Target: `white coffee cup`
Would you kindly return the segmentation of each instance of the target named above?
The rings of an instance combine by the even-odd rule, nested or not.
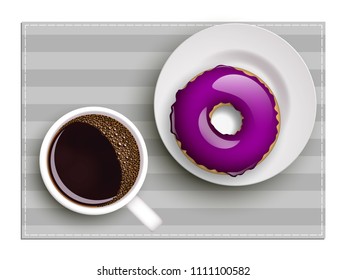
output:
[[[45,137],[41,146],[39,162],[41,175],[45,185],[52,196],[63,206],[75,212],[88,215],[100,215],[110,213],[119,209],[125,206],[145,225],[151,230],[153,230],[159,226],[162,222],[159,216],[137,196],[137,195],[143,184],[147,173],[148,163],[148,158],[147,149],[142,135],[133,123],[123,115],[110,109],[101,107],[84,107],[70,112],[63,116],[52,125]],[[64,196],[57,188],[50,175],[48,160],[51,144],[56,134],[64,124],[77,117],[89,114],[95,114],[104,115],[112,118],[124,125],[132,134],[134,137],[138,146],[140,155],[140,169],[136,180],[132,188],[120,199],[108,205],[97,207],[91,207],[76,203]]]

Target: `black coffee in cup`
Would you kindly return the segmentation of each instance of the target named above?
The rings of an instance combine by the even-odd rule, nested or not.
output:
[[[48,163],[50,175],[58,190],[65,196],[76,203],[89,206],[104,206],[119,200],[131,189],[137,178],[140,168],[140,155],[138,146],[134,137],[130,131],[122,124],[116,120],[110,117],[98,114],[90,114],[74,118],[63,126],[56,134],[50,146]]]

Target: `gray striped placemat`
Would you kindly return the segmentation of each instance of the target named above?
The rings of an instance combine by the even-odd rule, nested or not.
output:
[[[325,132],[325,97],[325,23],[251,23],[272,31],[288,41],[300,54],[309,68],[315,84],[318,103],[315,127],[307,146],[294,163],[280,174],[269,180],[255,185],[239,187],[225,187],[205,182],[188,173],[170,156],[160,139],[154,122],[153,103],[154,88],[161,68],[169,56],[179,44],[193,34],[216,23],[22,23],[22,224],[22,239],[41,238],[324,238],[325,234]],[[38,162],[39,149],[44,135],[55,120],[71,110],[88,105],[101,105],[118,111],[133,121],[144,136],[149,152],[149,168],[147,178],[139,196],[163,218],[163,225],[154,232],[150,232],[126,208],[103,216],[84,216],[65,209],[53,199],[47,191],[40,176]]]

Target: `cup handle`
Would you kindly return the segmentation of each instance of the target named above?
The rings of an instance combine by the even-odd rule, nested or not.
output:
[[[146,226],[152,231],[154,231],[157,227],[161,225],[162,221],[160,217],[140,198],[136,195],[127,205],[128,209]]]

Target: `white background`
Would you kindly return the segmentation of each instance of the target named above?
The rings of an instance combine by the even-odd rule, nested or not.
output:
[[[96,275],[96,269],[104,265],[110,267],[118,266],[131,267],[143,266],[174,267],[188,269],[192,266],[234,265],[251,266],[252,275],[249,279],[347,279],[346,256],[347,243],[346,216],[347,185],[346,180],[346,104],[347,100],[346,79],[347,27],[346,9],[332,1],[257,1],[220,1],[216,0],[204,1],[155,1],[151,0],[135,1],[71,1],[60,0],[55,2],[47,1],[0,1],[0,78],[1,116],[0,155],[1,161],[0,172],[0,224],[1,244],[0,279],[102,279]],[[131,240],[127,241],[107,240],[20,240],[20,25],[21,21],[326,21],[327,71],[327,159],[326,163],[327,177],[326,213],[327,236],[325,240],[153,240]],[[149,279],[149,277],[106,277],[106,279]],[[186,277],[171,279],[201,279],[201,277]],[[163,279],[156,276],[151,279]],[[214,279],[208,276],[203,279]]]

